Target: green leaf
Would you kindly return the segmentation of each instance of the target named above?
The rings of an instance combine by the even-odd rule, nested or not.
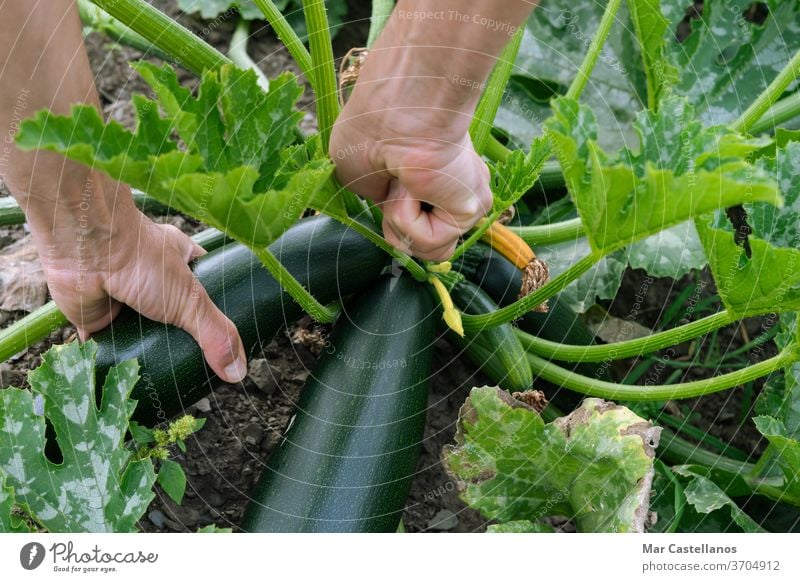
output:
[[[536,523],[526,520],[519,520],[515,521],[511,521],[500,524],[496,524],[488,526],[487,533],[553,533],[554,529],[550,526],[543,524]]]
[[[684,492],[688,503],[700,514],[709,514],[725,507],[729,508],[731,519],[746,533],[766,532],[763,528],[754,521],[731,500],[720,487],[708,478],[698,475],[694,475],[691,481],[686,487]]]
[[[549,515],[564,515],[574,519],[580,532],[615,531],[642,531],[646,517],[653,471],[653,457],[660,430],[623,407],[591,398],[584,400],[580,408],[568,416],[546,424],[535,410],[496,387],[473,388],[460,412],[455,446],[447,446],[443,452],[444,466],[456,481],[463,500],[487,518],[503,522],[525,520],[534,522]]]
[[[520,150],[513,150],[505,160],[489,165],[491,172],[491,181],[495,210],[508,208],[517,202],[526,192],[532,188],[540,176],[543,165],[550,156],[550,146],[546,139],[538,138],[533,141],[530,151],[527,155]]]
[[[602,17],[605,7],[605,2],[576,2],[568,0],[552,0],[541,3],[529,17],[510,81],[494,123],[508,134],[518,146],[527,148],[533,138],[541,134],[543,121],[551,115],[549,100],[553,97],[564,93],[576,75]],[[613,26],[582,96],[582,101],[593,108],[604,131],[601,137],[603,146],[616,149],[636,140],[631,126],[635,113],[642,108],[643,91],[640,99],[636,81],[641,65],[638,46],[633,41],[625,5],[618,12],[617,23]]]
[[[132,99],[139,119],[136,132],[132,133],[114,121],[105,125],[93,106],[75,105],[69,118],[41,110],[34,118],[23,122],[16,141],[22,149],[45,149],[59,152],[71,159],[96,168],[211,226],[252,247],[264,247],[277,238],[300,217],[303,211],[332,174],[333,166],[328,160],[316,159],[301,168],[292,167],[290,172],[280,152],[294,140],[293,130],[302,115],[293,108],[301,90],[294,77],[287,72],[271,82],[268,95],[261,90],[254,73],[229,66],[204,74],[197,98],[180,85],[173,69],[168,64],[160,68],[148,63],[140,63],[136,68],[152,87],[164,115],[163,119],[155,102],[138,95]],[[178,143],[185,144],[186,151],[179,151]]]
[[[162,460],[158,474],[158,483],[165,492],[176,504],[180,505],[184,496],[187,480],[183,468],[176,461],[168,460]]]
[[[658,104],[670,87],[678,79],[678,70],[666,60],[667,38],[669,23],[661,12],[659,0],[628,0],[628,5],[635,32],[640,44],[644,68],[647,81],[648,107],[654,111],[658,110]]]
[[[730,223],[720,214],[698,218],[696,224],[721,298],[728,310],[740,317],[763,313],[800,310],[800,256],[797,226],[800,212],[800,143],[788,142],[785,148],[777,148],[775,158],[760,158],[756,165],[758,170],[774,177],[786,202],[778,207],[760,202],[745,205],[753,235],[748,237],[752,256],[748,258],[742,245],[737,244]]]
[[[5,533],[14,533],[29,532],[30,530],[24,520],[19,516],[11,514],[15,504],[15,498],[13,488],[5,486],[5,480],[0,474],[0,534]]]
[[[776,185],[767,173],[747,162],[745,156],[764,147],[768,141],[743,137],[722,127],[703,128],[695,119],[692,110],[681,97],[664,100],[658,114],[643,112],[635,123],[642,144],[638,153],[625,149],[618,156],[610,157],[597,145],[597,126],[592,111],[572,100],[561,98],[553,102],[554,116],[547,121],[547,130],[563,170],[568,188],[584,224],[593,250],[606,253],[715,209],[751,201],[780,203]]]
[[[704,250],[693,222],[688,221],[631,244],[627,252],[629,265],[635,269],[644,269],[650,275],[654,277],[670,277],[674,279],[679,279],[694,269],[702,269],[707,262]]]
[[[24,505],[50,532],[131,532],[153,498],[152,487],[156,477],[150,459],[132,461],[132,452],[123,445],[135,404],[129,397],[138,377],[138,365],[135,360],[123,362],[110,370],[104,384],[99,410],[96,404],[94,364],[97,347],[93,340],[82,345],[77,342],[56,346],[44,354],[42,364],[28,375],[32,390],[9,389],[0,391],[0,475],[4,475],[17,494],[17,503]],[[57,465],[46,458],[46,419],[52,424],[63,461]]]
[[[790,59],[800,47],[800,3],[793,1],[768,0],[769,14],[762,26],[744,19],[745,12],[756,4],[750,0],[707,0],[703,3],[702,18],[691,20],[691,33],[681,44],[676,41],[673,34],[691,2],[684,0],[661,0],[661,9],[669,23],[667,59],[681,74],[673,90],[685,96],[696,106],[701,120],[706,125],[725,124],[737,119],[787,64]]]
[[[150,429],[141,425],[135,421],[130,421],[128,429],[136,445],[140,447],[148,444],[154,442],[154,437],[152,429]]]
[[[214,524],[210,524],[197,530],[197,533],[232,533],[232,528],[221,528]]]
[[[780,420],[767,416],[758,416],[753,419],[757,429],[766,438],[777,453],[778,463],[784,475],[784,483],[782,488],[796,497],[800,494],[800,441],[788,435],[786,427]]]

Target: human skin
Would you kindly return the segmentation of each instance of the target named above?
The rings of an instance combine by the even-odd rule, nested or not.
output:
[[[205,252],[177,228],[152,222],[135,207],[129,188],[52,152],[23,152],[13,147],[13,137],[22,118],[44,108],[66,115],[73,103],[100,104],[83,42],[77,7],[73,0],[6,0],[0,4],[0,129],[1,135],[0,175],[23,209],[43,265],[51,295],[83,339],[106,327],[125,303],[150,319],[175,324],[190,333],[200,346],[210,367],[223,379],[232,383],[243,379],[247,370],[245,352],[235,325],[215,306],[191,272],[187,262]]]
[[[245,352],[235,327],[213,303],[191,273],[187,262],[205,252],[175,227],[153,223],[134,206],[128,187],[49,151],[21,152],[12,143],[20,120],[43,108],[65,115],[75,102],[100,106],[82,37],[75,0],[4,0],[0,10],[0,175],[24,211],[42,261],[52,298],[84,339],[107,326],[125,303],[146,317],[182,327],[197,340],[210,367],[224,380],[235,383],[246,375]],[[458,237],[476,223],[491,207],[488,170],[473,148],[467,131],[483,84],[515,28],[523,23],[536,3],[523,0],[400,0],[365,64],[352,95],[333,129],[330,148],[341,184],[383,206],[385,236],[390,243],[421,258],[443,260],[451,255]]]
[[[468,130],[481,90],[502,49],[535,6],[535,2],[511,0],[400,0],[365,62],[351,96],[333,130],[329,148],[336,165],[340,184],[381,205],[384,215],[383,229],[385,238],[396,247],[425,259],[446,260],[453,252],[458,238],[490,210],[492,201],[487,167],[473,149]]]

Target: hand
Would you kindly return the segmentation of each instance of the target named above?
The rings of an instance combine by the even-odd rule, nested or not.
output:
[[[384,214],[383,229],[385,238],[395,247],[424,259],[445,260],[453,254],[458,237],[470,228],[491,209],[492,198],[489,186],[489,170],[474,150],[465,127],[449,138],[448,131],[437,131],[439,138],[430,134],[440,124],[419,122],[424,116],[365,111],[358,101],[350,100],[333,131],[329,150],[337,164],[337,177],[342,185],[362,196],[382,205]]]
[[[91,213],[83,218],[90,223],[75,229],[68,211],[62,212],[57,230],[37,228],[32,222],[32,232],[42,257],[49,288],[54,300],[84,340],[108,326],[125,303],[147,318],[181,327],[193,336],[201,348],[210,367],[219,377],[228,382],[241,382],[247,371],[245,352],[235,326],[213,303],[206,292],[194,277],[188,265],[189,261],[204,254],[204,250],[174,226],[155,224],[133,206],[127,188],[121,188],[120,201],[109,215],[104,208],[98,208],[107,198],[93,195]],[[103,217],[94,222],[88,216]]]

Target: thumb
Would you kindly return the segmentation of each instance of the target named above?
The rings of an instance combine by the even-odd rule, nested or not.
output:
[[[202,350],[209,367],[225,382],[234,383],[242,381],[247,374],[247,360],[244,347],[235,326],[212,301],[205,290],[186,267],[184,279],[181,283],[190,287],[184,297],[188,297],[187,303],[180,311],[174,323],[192,335]]]

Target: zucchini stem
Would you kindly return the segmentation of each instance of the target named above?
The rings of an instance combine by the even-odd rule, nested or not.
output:
[[[470,133],[475,151],[479,154],[483,154],[496,115],[501,103],[506,86],[510,78],[516,57],[520,47],[525,27],[519,27],[499,56],[490,76],[488,82],[476,108],[470,127]]]
[[[94,4],[143,37],[172,58],[177,63],[201,77],[205,70],[213,70],[232,62],[229,58],[144,0],[91,0]]]
[[[323,305],[318,301],[311,294],[283,265],[267,247],[259,249],[252,249],[264,267],[269,271],[279,284],[312,318],[321,323],[329,323],[333,321],[340,311],[339,306],[329,307]]]
[[[303,6],[306,22],[313,74],[311,80],[316,97],[317,116],[323,151],[328,152],[331,131],[339,112],[338,90],[331,39],[325,4],[324,0],[303,0]]]
[[[602,255],[593,252],[574,264],[540,288],[526,296],[492,313],[476,315],[463,314],[462,318],[465,331],[479,331],[487,327],[492,327],[512,322],[546,301],[561,291],[586,272],[599,261]]]
[[[622,0],[609,0],[597,30],[577,74],[566,93],[566,97],[570,99],[578,100],[586,86],[593,70],[599,57],[600,52],[607,39],[613,23],[620,6]]]
[[[796,92],[781,100],[776,103],[766,112],[762,118],[752,124],[749,130],[750,133],[754,135],[767,131],[775,130],[778,125],[794,118],[800,115],[800,92]]]
[[[285,46],[299,67],[310,83],[314,86],[312,59],[311,56],[294,30],[277,7],[272,0],[253,0],[256,5],[260,10],[278,38]]]
[[[750,131],[752,126],[763,117],[766,112],[775,104],[788,87],[800,74],[800,49],[784,68],[761,94],[736,121],[731,124],[730,128],[735,131],[743,133]]]
[[[250,21],[244,19],[240,19],[237,25],[231,40],[228,55],[237,67],[244,69],[250,69],[254,71],[257,77],[259,86],[267,93],[269,90],[269,80],[250,56],[247,49],[250,33]]]
[[[772,373],[800,360],[796,349],[792,347],[783,351],[778,355],[743,369],[706,379],[676,384],[648,386],[636,386],[619,384],[587,377],[561,367],[536,355],[528,353],[528,360],[534,373],[543,379],[556,385],[590,396],[614,400],[649,401],[677,400],[701,396],[725,390]]]
[[[167,61],[171,61],[172,57],[160,49],[153,43],[131,29],[88,0],[78,0],[78,10],[84,26],[107,36],[119,44],[125,45],[143,52],[147,56],[154,56]]]
[[[643,337],[604,345],[566,345],[541,338],[518,329],[515,332],[526,350],[538,356],[568,362],[599,362],[636,357],[690,340],[735,322],[737,318],[726,310],[674,328]]]
[[[542,225],[517,227],[509,226],[508,229],[516,234],[530,246],[554,244],[562,242],[573,241],[585,236],[585,228],[580,218],[575,218],[556,223]]]

